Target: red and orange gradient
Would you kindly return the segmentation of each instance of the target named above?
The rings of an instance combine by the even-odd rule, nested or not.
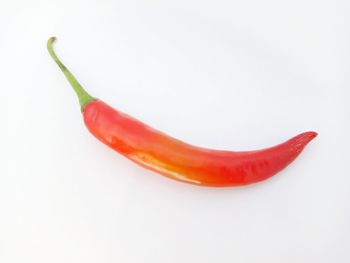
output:
[[[154,129],[139,121],[111,107],[100,100],[94,98],[86,92],[73,75],[58,58],[53,50],[52,45],[56,38],[52,37],[48,40],[47,47],[50,54],[62,71],[78,96],[85,123],[89,131],[98,139],[113,149],[141,166],[176,180],[196,185],[220,187],[246,185],[267,179],[286,167],[296,158],[310,141],[317,136],[317,132],[307,132],[300,134],[281,144],[270,148],[255,151],[237,152],[213,150],[194,146],[183,142]]]
[[[305,132],[279,145],[269,148],[255,151],[237,152],[213,150],[193,146],[171,137],[150,127],[143,123],[113,108],[99,100],[92,100],[84,109],[83,114],[85,123],[90,132],[98,139],[113,149],[141,166],[176,180],[197,185],[219,187],[244,185],[261,181],[272,176],[287,166],[300,154],[303,149],[317,134],[313,132]]]

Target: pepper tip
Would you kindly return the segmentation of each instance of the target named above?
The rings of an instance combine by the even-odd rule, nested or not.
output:
[[[295,137],[296,138],[296,142],[297,142],[304,147],[307,144],[312,140],[318,135],[318,133],[313,131],[310,131],[302,133]]]
[[[314,131],[310,131],[308,132],[311,139],[312,139],[318,136],[318,133]]]

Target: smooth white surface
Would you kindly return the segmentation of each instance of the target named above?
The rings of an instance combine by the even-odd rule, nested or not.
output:
[[[350,262],[350,239],[349,104],[350,70],[349,1],[336,0],[258,1],[197,1],[191,0],[169,1],[0,1],[0,89],[1,93],[0,168],[0,262],[51,262],[121,262],[126,263],[147,262],[294,263]],[[95,96],[157,128],[190,143],[211,148],[238,150],[256,149],[277,144],[303,131],[314,130],[320,134],[292,165],[269,181],[245,187],[221,189],[202,188],[175,182],[138,167],[95,140],[84,127],[76,98],[66,80],[46,51],[46,40],[53,35],[57,36],[56,51],[85,87]]]

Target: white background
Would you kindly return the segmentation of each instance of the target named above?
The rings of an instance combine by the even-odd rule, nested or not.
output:
[[[51,262],[119,262],[123,263],[144,262],[200,262],[239,263],[350,262],[350,183],[349,160],[350,14],[350,3],[346,0],[242,1],[202,1],[188,0],[166,1],[10,1],[0,0],[0,113],[0,262]],[[55,47],[58,54],[90,93],[158,129],[192,144],[219,149],[244,150],[263,148],[279,143],[303,131],[316,130],[319,134],[292,165],[271,179],[251,186],[221,189],[197,187],[176,182],[140,168],[95,140],[84,127],[76,97],[64,77],[46,52],[46,40],[53,35],[58,37]]]

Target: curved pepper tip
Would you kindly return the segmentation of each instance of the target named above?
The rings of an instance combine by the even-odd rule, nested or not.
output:
[[[291,139],[292,142],[295,147],[295,149],[297,149],[301,151],[306,145],[318,135],[318,133],[313,131],[309,131],[300,134]]]
[[[316,137],[317,137],[318,133],[313,131],[309,131],[307,132],[301,133],[299,136],[300,140],[305,141],[303,142],[307,143]]]
[[[318,134],[318,133],[314,131],[310,131],[308,132],[307,132],[304,134],[308,136],[306,137],[309,137],[310,141],[319,135]]]

